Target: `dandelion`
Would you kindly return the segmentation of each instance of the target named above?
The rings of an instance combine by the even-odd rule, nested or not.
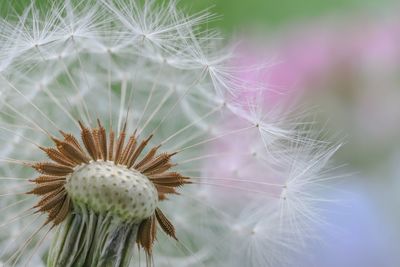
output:
[[[313,140],[299,121],[280,109],[265,110],[257,97],[239,101],[238,97],[245,89],[264,94],[267,89],[259,85],[255,88],[248,88],[238,74],[242,69],[230,66],[234,55],[223,43],[217,32],[203,29],[202,24],[216,17],[206,11],[189,17],[177,9],[175,2],[103,1],[97,2],[66,1],[43,12],[32,4],[19,17],[0,21],[0,94],[1,182],[0,199],[0,262],[6,266],[139,266],[144,262],[148,266],[276,266],[288,262],[287,250],[298,252],[307,238],[311,237],[309,229],[322,221],[314,188],[322,179],[320,175],[328,158],[336,151]]]

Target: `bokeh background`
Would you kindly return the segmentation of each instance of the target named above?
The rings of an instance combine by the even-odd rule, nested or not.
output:
[[[322,267],[391,267],[400,266],[400,63],[400,30],[399,3],[395,1],[272,1],[226,1],[208,1],[222,17],[216,24],[240,42],[239,51],[243,57],[237,64],[253,64],[265,62],[275,62],[248,79],[261,81],[274,90],[284,92],[282,98],[300,94],[301,102],[310,107],[317,106],[320,112],[316,119],[331,133],[339,132],[345,136],[345,144],[335,157],[336,163],[346,163],[342,170],[350,175],[338,179],[333,198],[343,199],[331,207],[331,214],[327,219],[334,227],[328,227],[321,234],[324,246],[316,245],[310,254],[316,255],[314,265]]]
[[[303,1],[277,0],[182,0],[179,4],[194,13],[207,8],[221,16],[208,25],[221,29],[237,46],[240,59],[232,64],[249,65],[269,62],[266,67],[245,78],[252,81],[263,82],[276,91],[282,92],[279,98],[292,97],[299,98],[302,104],[320,110],[315,119],[329,131],[344,136],[345,144],[335,157],[337,164],[345,164],[341,171],[349,175],[338,178],[333,197],[341,201],[332,206],[327,221],[331,224],[321,236],[324,245],[317,245],[309,253],[315,256],[315,267],[395,267],[400,265],[400,22],[398,1],[337,0],[333,1],[311,0]],[[0,1],[0,13],[3,17],[21,11],[31,1]],[[52,1],[35,1],[45,9]]]
[[[287,98],[299,94],[302,102],[309,107],[318,106],[320,111],[317,120],[332,133],[341,132],[345,137],[345,144],[336,156],[335,161],[347,165],[342,169],[350,175],[339,179],[333,196],[344,201],[332,206],[331,215],[327,219],[334,227],[327,227],[321,238],[325,245],[316,247],[309,253],[315,255],[315,266],[328,267],[350,266],[357,267],[390,267],[400,266],[400,216],[398,207],[400,203],[400,20],[398,12],[400,4],[392,1],[252,1],[217,1],[214,8],[224,16],[220,26],[240,41],[239,51],[244,56],[238,64],[254,64],[263,60],[275,62],[256,75],[247,78],[267,83],[274,90],[284,92]]]

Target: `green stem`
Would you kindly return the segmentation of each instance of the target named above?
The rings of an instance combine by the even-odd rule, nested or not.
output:
[[[82,267],[86,266],[109,267],[124,267],[128,266],[133,255],[134,250],[133,247],[135,243],[138,226],[137,224],[123,222],[119,219],[109,214],[105,215],[97,215],[90,211],[84,206],[76,206],[75,209],[61,225],[59,225],[50,250],[47,265],[49,267]]]

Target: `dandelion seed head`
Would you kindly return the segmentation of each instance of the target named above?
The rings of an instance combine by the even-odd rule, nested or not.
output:
[[[315,222],[320,223],[319,198],[315,195],[327,162],[333,151],[304,135],[307,129],[299,129],[300,120],[291,118],[285,107],[265,106],[263,100],[268,91],[263,85],[245,82],[239,74],[250,71],[233,66],[234,47],[226,45],[217,31],[204,29],[201,25],[216,17],[208,11],[187,15],[176,7],[176,2],[104,0],[96,2],[71,1],[55,4],[45,13],[33,4],[14,19],[0,20],[0,49],[0,159],[2,164],[0,182],[7,181],[8,185],[0,188],[0,207],[4,212],[0,228],[13,224],[9,232],[0,231],[0,258],[6,266],[30,264],[43,265],[43,255],[48,255],[48,266],[71,264],[78,266],[94,266],[112,259],[124,267],[133,255],[132,265],[141,262],[157,266],[276,266],[286,260],[286,251],[299,251]],[[54,241],[49,250],[50,236]],[[81,238],[75,244],[77,232]]]
[[[72,173],[66,180],[66,190],[73,201],[76,201],[77,205],[80,203],[87,205],[94,211],[99,213],[116,212],[116,215],[123,220],[137,221],[139,222],[151,216],[154,212],[158,203],[158,195],[155,187],[150,180],[139,172],[116,166],[112,163],[102,162],[97,162],[83,166]]]

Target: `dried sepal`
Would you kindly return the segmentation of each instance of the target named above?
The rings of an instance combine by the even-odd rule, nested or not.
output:
[[[54,225],[57,225],[64,221],[64,220],[68,215],[71,209],[71,202],[69,197],[67,195],[64,201],[62,206],[54,218],[51,218],[53,222]]]
[[[119,164],[122,157],[123,149],[125,140],[126,132],[126,123],[125,123],[123,128],[119,135],[118,140],[116,146],[115,155],[114,160],[115,164]]]
[[[154,175],[161,174],[167,171],[173,167],[177,165],[178,164],[167,163],[165,164],[160,166],[150,171],[143,172],[147,177]]]
[[[77,149],[82,152],[84,151],[79,143],[79,142],[72,134],[61,131],[60,132],[63,136],[64,137],[64,141],[72,145]]]
[[[61,209],[65,200],[67,197],[68,196],[63,196],[61,200],[59,201],[52,207],[48,210],[48,217],[44,225],[46,225],[52,221],[54,226],[54,220],[57,215]]]
[[[145,155],[141,161],[134,166],[135,169],[139,169],[140,168],[144,165],[146,164],[153,159],[157,151],[160,147],[160,145],[153,148]]]
[[[34,179],[30,179],[29,181],[37,184],[46,183],[56,181],[65,181],[65,177],[55,176],[42,175]]]
[[[176,236],[175,229],[171,222],[170,222],[159,208],[157,208],[155,212],[156,217],[158,222],[160,226],[166,234],[170,236],[176,240],[178,240]]]
[[[98,156],[97,158],[98,153],[97,153],[95,141],[93,135],[91,131],[87,128],[80,122],[79,123],[79,124],[81,128],[81,137],[85,147],[87,151],[93,160],[97,160]]]
[[[154,135],[150,135],[147,139],[143,140],[135,150],[131,157],[129,158],[128,162],[127,167],[130,168],[134,165],[137,159],[150,140],[153,136]]]
[[[40,147],[41,150],[44,151],[49,158],[50,159],[62,165],[72,167],[76,165],[62,153],[53,148],[50,148]]]
[[[65,180],[56,180],[54,181],[44,182],[39,184],[32,190],[28,192],[27,193],[27,194],[44,195],[53,191],[59,188],[64,186],[65,182]]]
[[[33,165],[31,166],[35,169],[40,173],[48,175],[61,176],[65,176],[73,172],[73,169],[69,167],[53,163],[49,162],[41,162]]]
[[[109,161],[113,161],[114,145],[115,134],[114,134],[113,130],[110,130],[109,137],[109,142],[108,155],[108,159]]]
[[[45,200],[47,201],[43,201],[40,206],[37,206],[39,212],[43,212],[48,211],[58,204],[62,201],[63,197],[65,197],[67,193],[64,191],[62,191],[57,194],[55,194],[50,197]]]
[[[89,163],[89,158],[79,149],[74,145],[70,143],[61,141],[57,139],[54,138],[54,142],[56,143],[57,148],[60,152],[61,153],[71,161],[72,161],[76,164],[74,165],[85,163],[85,164]]]
[[[121,164],[126,165],[128,164],[129,157],[131,156],[135,149],[137,144],[136,134],[135,133],[131,135],[127,144],[122,154],[121,163]]]
[[[156,237],[156,223],[155,214],[147,219],[142,222],[139,226],[137,236],[137,243],[142,247],[143,247],[146,252],[149,256],[152,252],[152,247]]]
[[[99,119],[96,121],[98,122],[99,134],[99,143],[101,155],[103,160],[107,160],[107,140],[106,131],[104,127],[102,125]]]
[[[149,176],[148,178],[155,184],[169,186],[175,187],[179,187],[185,184],[191,183],[188,177],[185,177],[180,174],[176,172],[167,172],[165,173],[157,174]]]
[[[92,135],[94,140],[95,148],[97,149],[95,149],[97,153],[97,159],[103,159],[102,156],[100,143],[99,130],[100,129],[94,128],[92,130]]]
[[[155,184],[155,186],[157,190],[159,193],[168,194],[178,194],[180,193],[176,192],[175,188],[170,186],[166,186]]]
[[[71,134],[60,131],[64,138],[63,140],[51,137],[57,148],[41,148],[53,162],[41,162],[30,165],[43,175],[31,180],[36,186],[27,193],[41,196],[40,200],[34,207],[37,212],[44,212],[48,214],[48,218],[45,224],[52,223],[54,227],[62,222],[72,210],[72,202],[65,188],[67,177],[74,172],[74,168],[82,164],[89,164],[93,161],[102,160],[124,165],[128,168],[133,168],[149,178],[155,187],[157,191],[159,201],[167,200],[167,194],[178,194],[175,189],[190,182],[189,178],[175,172],[168,171],[177,164],[171,163],[171,157],[177,153],[165,153],[157,154],[160,145],[151,148],[146,154],[142,155],[153,135],[151,135],[139,143],[135,131],[125,145],[126,131],[126,122],[117,139],[111,128],[108,137],[106,131],[98,119],[98,127],[89,129],[80,122],[81,131],[81,141],[83,145]],[[151,257],[153,244],[156,238],[157,224],[161,227],[166,234],[176,240],[175,228],[158,207],[153,215],[141,222],[138,229],[137,238],[137,244],[145,250],[147,256]]]

